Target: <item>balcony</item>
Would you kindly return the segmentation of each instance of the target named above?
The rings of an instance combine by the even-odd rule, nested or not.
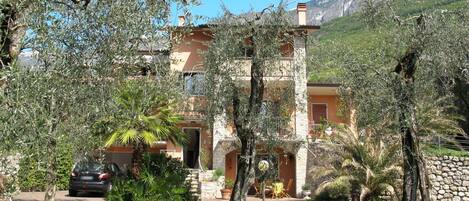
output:
[[[259,125],[259,128],[255,131],[258,136],[262,138],[276,137],[282,139],[288,138],[292,136],[294,136],[294,128],[289,124],[291,124],[291,120],[287,118],[275,117],[271,119],[266,121],[261,122],[261,125]]]
[[[328,140],[337,133],[337,126],[339,126],[332,123],[327,122],[327,121],[319,123],[320,124],[315,124],[314,121],[310,121],[309,124],[309,138],[316,141],[327,140]]]
[[[293,58],[285,57],[279,60],[270,62],[269,66],[271,67],[265,75],[265,79],[269,80],[270,79],[276,80],[283,79],[288,80],[292,78],[294,74],[293,75],[294,70],[293,65]],[[235,66],[239,66],[240,68],[236,70],[235,75],[241,79],[245,79],[249,80],[250,76],[250,72],[251,66],[252,61],[248,58],[241,58],[238,60],[229,65]]]

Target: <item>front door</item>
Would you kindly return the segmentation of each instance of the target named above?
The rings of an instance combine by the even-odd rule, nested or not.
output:
[[[187,142],[185,146],[183,148],[183,160],[185,164],[186,165],[190,168],[199,168],[199,157],[200,137],[200,129],[198,128],[184,128],[183,130],[187,137]]]

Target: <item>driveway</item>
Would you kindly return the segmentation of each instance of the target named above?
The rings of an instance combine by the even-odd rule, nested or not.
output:
[[[267,198],[264,200],[269,201],[305,201],[304,199],[294,198],[289,198],[273,199]],[[262,201],[262,199],[261,198],[253,197],[248,197],[247,200],[250,201]],[[221,199],[203,199],[205,200],[201,200],[204,201],[225,201]]]
[[[93,194],[78,194],[78,197],[69,197],[68,195],[68,191],[58,191],[56,195],[56,201],[104,201],[104,198],[99,195]],[[44,197],[44,192],[23,192],[25,193],[21,193],[12,200],[16,201],[43,201]],[[289,198],[286,198],[282,199],[266,199],[266,201],[304,201],[303,199]],[[259,198],[250,197],[249,196],[248,201],[261,201],[261,199]],[[218,199],[205,199],[202,201],[222,201],[224,200]]]
[[[97,194],[80,194],[79,193],[77,197],[69,197],[68,195],[68,191],[58,191],[56,195],[56,201],[104,201],[104,198]],[[43,201],[44,199],[45,193],[43,192],[23,192],[13,198],[14,201]]]

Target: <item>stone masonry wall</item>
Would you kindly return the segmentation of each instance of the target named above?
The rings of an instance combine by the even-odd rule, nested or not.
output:
[[[443,156],[441,157],[427,157],[427,165],[430,181],[432,187],[431,192],[432,200],[445,201],[469,201],[469,157],[463,157]]]

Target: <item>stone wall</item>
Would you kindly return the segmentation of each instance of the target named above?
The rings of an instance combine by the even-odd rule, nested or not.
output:
[[[21,158],[22,157],[18,154],[14,155],[12,155],[5,157],[0,158],[0,200],[2,200],[2,198],[8,198],[5,200],[8,200],[18,191],[17,174],[19,170],[19,162]],[[9,188],[5,185],[6,183],[4,182],[9,182],[7,183],[13,182],[14,185],[9,186]]]
[[[432,200],[445,201],[469,201],[469,157],[462,157],[444,156],[439,157],[427,157],[427,165],[430,181],[432,187],[431,192]]]
[[[322,142],[314,142],[309,144],[308,148],[307,169],[307,181],[311,186],[312,194],[314,195],[320,184],[324,181],[313,177],[313,175],[321,174],[325,167],[331,167],[334,162],[338,160],[338,158],[335,154],[331,144]]]
[[[224,176],[222,176],[216,181],[212,181],[212,177],[214,170],[209,170],[205,171],[201,171],[199,174],[199,179],[201,190],[201,199],[204,200],[210,199],[221,198],[221,191],[220,191],[224,186],[223,187],[224,181]]]

